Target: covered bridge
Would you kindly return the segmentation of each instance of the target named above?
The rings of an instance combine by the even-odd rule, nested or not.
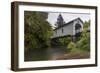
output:
[[[79,18],[77,18],[67,23],[65,23],[62,25],[61,25],[54,29],[54,32],[52,38],[58,38],[66,36],[70,36],[68,35],[73,36],[74,36],[74,37],[78,35],[78,34],[82,32],[83,28],[83,21]]]

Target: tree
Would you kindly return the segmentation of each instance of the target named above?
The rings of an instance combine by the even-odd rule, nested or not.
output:
[[[58,27],[62,26],[64,23],[65,23],[63,18],[61,14],[60,13],[57,19],[57,21],[55,25]]]
[[[82,28],[88,28],[90,25],[90,19],[89,21],[85,21],[84,23],[84,27]]]
[[[48,17],[48,13],[44,12],[37,12],[33,11],[35,12],[31,11],[25,11],[24,14],[25,17],[24,18],[25,23],[24,21],[25,25],[25,33],[24,31],[25,35],[24,38],[25,36],[25,42],[24,40],[25,44],[25,49],[26,51],[30,49],[39,49],[44,48],[50,46],[50,39],[53,33],[52,27],[50,25],[46,20]]]

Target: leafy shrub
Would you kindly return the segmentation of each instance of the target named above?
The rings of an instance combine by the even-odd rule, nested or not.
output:
[[[85,22],[84,24],[84,28],[81,36],[81,39],[78,41],[76,43],[77,46],[76,47],[82,50],[86,51],[90,51],[90,32],[87,31],[90,24],[90,20],[89,22]]]
[[[67,47],[67,51],[70,52],[71,52],[72,49],[76,48],[76,44],[74,42],[70,42]]]
[[[63,37],[65,38],[60,38],[59,41],[60,42],[62,46],[67,46],[71,41],[71,37]]]

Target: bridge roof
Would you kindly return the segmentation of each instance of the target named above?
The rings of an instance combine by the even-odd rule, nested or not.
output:
[[[77,19],[72,20],[67,23],[66,23],[63,25],[54,29],[55,30],[56,30],[65,26],[66,26],[75,21],[78,19],[79,20],[83,23],[83,21],[79,18],[75,18]]]

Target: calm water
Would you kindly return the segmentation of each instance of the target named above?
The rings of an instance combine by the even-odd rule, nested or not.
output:
[[[40,50],[42,51],[38,50],[30,50],[29,52],[25,53],[25,61],[35,61],[48,60],[55,60],[60,56],[65,53],[65,52],[64,48],[60,48],[54,47],[53,48],[49,48],[46,50]]]

